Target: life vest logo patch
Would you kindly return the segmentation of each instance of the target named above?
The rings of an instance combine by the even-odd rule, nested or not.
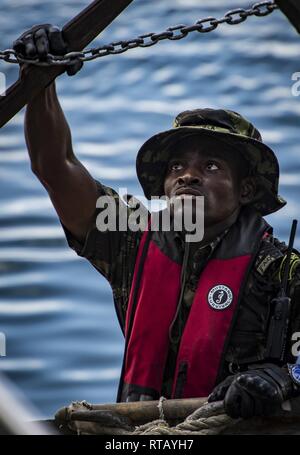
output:
[[[288,369],[291,377],[294,383],[300,386],[300,364],[294,364],[296,365],[288,364]]]
[[[208,296],[208,302],[211,307],[217,310],[223,310],[228,307],[232,303],[233,299],[233,295],[231,289],[228,287],[224,285],[218,285],[216,286],[215,286],[209,291]]]

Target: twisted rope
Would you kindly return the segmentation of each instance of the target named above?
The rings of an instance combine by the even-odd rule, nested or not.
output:
[[[233,419],[226,414],[224,409],[223,402],[216,402],[214,403],[206,403],[185,419],[185,420],[174,427],[170,427],[164,419],[159,419],[137,427],[134,432],[131,432],[132,435],[182,435],[186,434],[199,435],[212,435],[221,433],[224,429],[237,423],[241,420],[239,419]]]
[[[67,427],[78,434],[118,435],[184,435],[188,434],[193,435],[212,435],[219,434],[224,430],[240,421],[242,419],[233,419],[226,414],[224,408],[222,401],[210,403],[206,403],[191,414],[183,422],[171,427],[165,419],[163,403],[167,398],[161,397],[158,404],[159,414],[159,419],[147,423],[133,428],[124,420],[117,415],[107,411],[102,411],[97,416],[93,416],[93,406],[85,402],[73,402],[67,409],[66,421]],[[81,416],[77,418],[75,416],[77,411],[81,411]],[[75,418],[71,419],[72,413]],[[87,413],[82,416],[82,412]]]

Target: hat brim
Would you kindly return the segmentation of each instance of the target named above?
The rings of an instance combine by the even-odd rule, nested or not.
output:
[[[156,134],[146,141],[140,149],[137,156],[136,165],[137,175],[144,192],[147,199],[164,196],[164,181],[168,163],[174,151],[174,144],[185,137],[193,135],[212,138],[233,146],[234,150],[238,150],[247,161],[253,166],[257,187],[256,197],[252,204],[263,216],[277,211],[286,205],[286,201],[278,195],[279,167],[277,159],[272,149],[265,144],[255,139],[233,133],[218,131],[196,126],[182,126]]]

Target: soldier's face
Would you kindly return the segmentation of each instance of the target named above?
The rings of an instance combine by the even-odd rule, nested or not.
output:
[[[239,176],[238,162],[234,158],[234,154],[229,153],[222,150],[222,144],[214,141],[205,140],[200,142],[198,137],[191,136],[178,142],[172,156],[172,158],[168,165],[164,185],[165,195],[171,198],[180,198],[200,196],[204,196],[204,225],[207,227],[220,222],[227,218],[241,206],[241,180]]]

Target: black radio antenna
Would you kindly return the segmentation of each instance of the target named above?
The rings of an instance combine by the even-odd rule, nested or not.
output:
[[[286,260],[284,268],[284,272],[282,284],[282,291],[284,296],[286,295],[287,291],[288,280],[290,267],[290,261],[294,243],[298,221],[295,218],[292,223],[292,224],[289,241],[287,253]]]

